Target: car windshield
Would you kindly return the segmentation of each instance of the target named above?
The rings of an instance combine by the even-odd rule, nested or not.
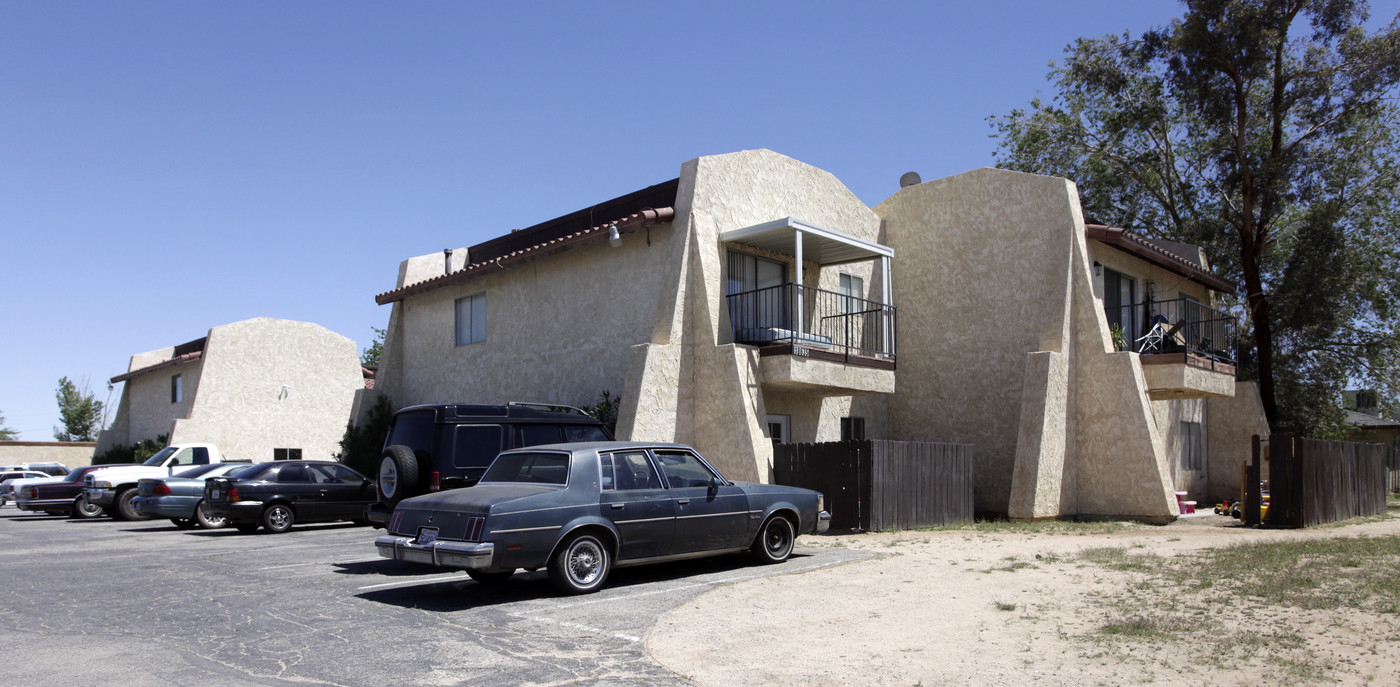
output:
[[[176,447],[168,446],[155,454],[143,463],[144,466],[161,466],[166,459],[167,458],[176,451]]]
[[[533,483],[562,485],[567,484],[569,455],[564,453],[542,452],[503,453],[495,459],[479,482]]]

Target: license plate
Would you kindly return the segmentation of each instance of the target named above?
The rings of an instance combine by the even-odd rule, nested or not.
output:
[[[438,532],[438,528],[432,527],[423,527],[419,529],[416,541],[417,545],[425,545],[433,543],[437,538]]]
[[[211,489],[211,494],[210,499],[219,499],[221,493],[218,488]]]

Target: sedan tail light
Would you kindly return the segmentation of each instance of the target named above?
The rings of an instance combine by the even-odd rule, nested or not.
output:
[[[440,473],[437,471],[429,472],[428,492],[436,492],[440,491]]]
[[[29,499],[38,499],[38,488],[32,486],[27,488],[28,496]]]
[[[241,501],[241,496],[236,488],[230,488],[228,492],[228,500],[231,502],[236,502]]]
[[[172,493],[170,487],[164,483],[157,483],[152,490],[153,495],[169,495]]]

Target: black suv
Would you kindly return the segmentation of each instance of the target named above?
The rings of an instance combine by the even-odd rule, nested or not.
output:
[[[385,524],[397,503],[403,499],[431,491],[464,487],[474,484],[500,451],[543,444],[611,440],[612,436],[599,421],[572,407],[529,403],[512,403],[506,406],[453,404],[411,406],[397,412],[382,454],[377,476],[379,502],[371,505],[365,512],[365,518],[376,526]]]

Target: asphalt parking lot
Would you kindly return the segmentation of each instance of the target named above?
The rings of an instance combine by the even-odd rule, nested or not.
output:
[[[8,684],[203,685],[207,684],[450,685],[685,685],[687,681],[659,666],[646,653],[644,637],[660,615],[718,585],[839,564],[870,554],[841,548],[798,549],[791,560],[776,566],[756,565],[748,556],[732,556],[616,570],[600,593],[577,597],[559,596],[541,572],[519,573],[503,586],[481,586],[460,573],[378,558],[372,543],[376,530],[350,525],[307,525],[279,535],[243,535],[233,530],[179,530],[165,520],[120,523],[106,518],[84,521],[25,513],[10,506],[0,509],[0,644],[6,656],[3,670]]]

